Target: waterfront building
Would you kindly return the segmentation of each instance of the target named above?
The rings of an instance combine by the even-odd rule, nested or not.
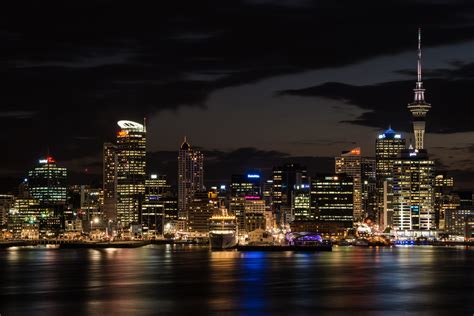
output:
[[[311,207],[314,211],[317,222],[323,222],[334,223],[336,226],[350,228],[353,224],[353,182],[352,178],[344,174],[340,174],[336,175],[318,175],[311,180]]]
[[[218,196],[216,192],[199,191],[195,193],[193,198],[188,205],[188,232],[200,235],[201,234],[207,234],[209,231],[209,221],[213,214],[219,209],[218,200]]]
[[[362,195],[362,208],[363,214],[369,218],[374,221],[377,219],[377,206],[376,197],[377,193],[376,186],[376,162],[375,158],[363,157],[361,163],[361,173]]]
[[[104,143],[103,150],[103,212],[107,220],[116,221],[117,219],[117,168],[118,164],[117,157],[117,145],[110,143]]]
[[[435,219],[435,224],[437,228],[441,229],[445,229],[445,213],[446,209],[456,209],[456,200],[459,197],[455,194],[453,194],[454,184],[454,179],[451,177],[443,173],[435,175],[434,184],[434,197]]]
[[[273,178],[272,201],[272,206],[276,216],[277,224],[281,225],[285,225],[288,220],[292,218],[291,210],[294,197],[293,197],[295,188],[297,185],[308,184],[308,180],[306,167],[293,163],[287,163],[285,165],[273,168]]]
[[[293,205],[294,219],[295,221],[304,220],[315,220],[315,215],[311,211],[311,206],[310,199],[311,201],[310,190],[310,184],[302,184],[300,185],[296,185],[294,194],[293,199]]]
[[[192,147],[187,141],[186,136],[180,147],[178,155],[178,200],[179,220],[185,223],[188,219],[188,215],[189,211],[188,206],[196,192],[204,191],[204,156],[199,149]]]
[[[4,227],[7,225],[8,217],[9,210],[10,210],[14,202],[15,198],[12,194],[0,194],[0,227]]]
[[[235,174],[231,176],[230,193],[229,210],[236,218],[240,233],[244,232],[246,226],[245,222],[246,200],[260,200],[262,196],[261,183],[261,177],[260,172],[252,171],[245,174]]]
[[[118,225],[123,228],[128,227],[132,224],[137,225],[140,219],[141,202],[145,192],[146,164],[146,128],[144,125],[130,121],[122,120],[117,123],[121,129],[117,134],[116,145],[117,167],[116,173],[117,177],[116,192],[117,200],[116,204]]]
[[[399,158],[394,161],[394,168],[393,181],[390,189],[393,193],[393,227],[397,230],[432,230],[436,229],[434,203],[434,161],[429,159],[425,150],[414,150],[411,149],[402,151]]]
[[[143,225],[143,231],[152,234],[162,234],[164,230],[164,226],[166,222],[169,222],[166,217],[165,204],[165,196],[169,196],[171,187],[168,183],[165,175],[151,174],[145,181],[145,191],[144,198],[142,202],[141,221]],[[168,211],[168,218],[171,214]]]
[[[244,222],[245,220],[244,227],[245,232],[251,232],[257,229],[266,229],[266,221],[265,212],[266,208],[265,201],[258,199],[247,197],[245,201]]]
[[[453,235],[462,236],[466,238],[470,238],[474,237],[472,234],[474,230],[474,212],[473,193],[470,191],[459,191],[454,193],[458,198],[458,204],[456,208],[450,208],[445,210],[445,230],[449,233]]]
[[[390,127],[388,129],[378,135],[375,144],[376,193],[376,204],[377,202],[376,218],[382,228],[384,228],[391,225],[391,193],[387,190],[389,185],[388,180],[393,179],[393,168],[395,160],[398,158],[402,150],[406,149],[406,141],[402,136],[402,134],[397,132]]]
[[[31,198],[17,198],[12,205],[9,211],[8,220],[8,230],[12,233],[13,237],[18,239],[22,237],[22,231],[25,227],[25,229],[30,230],[33,228],[37,230],[39,235],[40,217],[43,215],[41,206],[38,200]]]
[[[353,181],[353,195],[354,193],[353,202],[353,215],[355,220],[358,221],[362,220],[364,216],[362,206],[362,165],[361,148],[355,148],[348,151],[344,151],[341,155],[335,158],[335,174],[345,174],[351,177]]]
[[[66,168],[58,167],[54,158],[49,156],[39,160],[38,165],[28,173],[28,193],[31,198],[38,201],[42,209],[39,219],[40,235],[58,235],[64,226],[64,213],[66,209],[67,195],[67,172]]]

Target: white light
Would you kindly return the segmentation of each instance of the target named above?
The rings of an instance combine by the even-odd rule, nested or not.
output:
[[[143,125],[132,121],[125,120],[121,120],[116,123],[120,126],[119,127],[125,130],[137,130],[142,132],[144,131],[144,127]]]
[[[45,159],[41,159],[40,158],[39,163],[44,164],[42,163],[46,163],[49,161]]]
[[[399,139],[401,139],[401,134],[396,134],[394,137],[394,138]]]
[[[150,178],[153,179],[157,179],[158,177],[158,175],[156,174],[151,174]]]

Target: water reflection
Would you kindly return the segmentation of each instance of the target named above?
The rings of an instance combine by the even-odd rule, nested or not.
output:
[[[0,263],[3,275],[0,279],[2,302],[0,313],[7,315],[12,314],[135,314],[181,313],[186,314],[278,314],[327,312],[344,314],[354,311],[367,314],[391,311],[395,313],[435,313],[472,314],[474,307],[473,251],[460,248],[407,247],[385,248],[336,248],[331,253],[279,253],[226,251],[212,252],[205,247],[164,245],[130,249],[74,249],[66,250],[39,248],[0,250]]]

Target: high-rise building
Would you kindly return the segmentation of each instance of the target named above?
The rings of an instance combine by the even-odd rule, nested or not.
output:
[[[287,213],[291,211],[293,200],[294,191],[297,185],[308,184],[307,169],[299,164],[291,163],[284,164],[286,165],[273,168],[273,179],[272,206],[276,216],[277,224],[282,225],[286,224],[286,220],[292,215]]]
[[[435,224],[437,228],[441,229],[445,229],[445,213],[446,209],[456,208],[456,201],[458,197],[453,194],[454,184],[454,179],[451,177],[443,173],[435,175],[434,184],[434,197],[435,219]]]
[[[393,213],[393,227],[398,230],[432,230],[436,229],[434,203],[434,161],[429,159],[425,150],[413,150],[409,149],[401,152],[400,156],[394,163],[394,169],[393,180],[389,189],[393,192],[393,199],[392,203]]]
[[[399,133],[390,128],[377,136],[375,144],[376,176],[376,200],[377,206],[376,217],[381,227],[386,227],[388,223],[387,215],[389,215],[390,205],[391,202],[390,195],[386,189],[387,187],[387,180],[393,178],[393,166],[395,161],[399,156],[402,150],[406,149],[406,142],[401,133]]]
[[[118,225],[122,227],[127,227],[131,224],[138,224],[140,219],[141,204],[145,191],[146,165],[146,128],[144,125],[130,121],[122,120],[117,123],[121,129],[117,134],[116,145],[116,152],[117,160],[116,171],[117,179],[116,192],[117,200],[116,204]]]
[[[235,174],[231,176],[230,192],[229,211],[236,216],[239,229],[239,233],[243,233],[245,230],[245,220],[246,200],[260,200],[262,196],[261,187],[261,177],[260,172],[252,171],[245,174]]]
[[[39,160],[39,165],[28,173],[28,190],[31,197],[37,200],[42,204],[50,206],[55,205],[65,205],[67,196],[67,172],[66,168],[58,167],[55,160],[51,157],[47,157],[47,158]]]
[[[315,213],[315,218],[320,222],[329,222],[337,224],[339,226],[348,228],[353,226],[353,182],[352,178],[343,174],[339,174],[337,175],[319,175],[311,179],[311,206]]]
[[[188,206],[195,193],[200,191],[204,191],[204,165],[203,167],[204,157],[200,150],[192,147],[187,141],[185,137],[183,142],[180,147],[178,157],[178,201],[179,219],[185,222],[188,218]]]
[[[364,216],[362,206],[362,161],[361,152],[360,148],[354,148],[353,150],[347,151],[342,152],[341,156],[335,157],[335,174],[345,174],[348,176],[352,177],[353,183],[354,193],[353,204],[354,208],[353,211],[353,215],[355,220],[362,220]]]
[[[9,211],[12,206],[15,199],[13,195],[11,194],[0,194],[0,227],[3,227],[7,225],[8,215]]]
[[[470,191],[459,191],[454,193],[458,198],[458,204],[456,208],[446,209],[445,213],[445,217],[446,231],[451,234],[468,238],[473,238],[474,228],[474,210],[473,193]]]
[[[363,157],[361,164],[361,168],[362,196],[362,209],[365,215],[372,220],[377,220],[377,208],[376,197],[377,193],[376,186],[376,162],[375,158]]]
[[[244,229],[246,233],[259,229],[266,230],[266,223],[265,212],[266,208],[265,203],[263,200],[249,198],[245,200],[245,213],[244,211],[245,221]]]
[[[106,219],[108,220],[117,221],[117,190],[117,167],[118,163],[117,158],[117,145],[110,143],[104,143],[103,150],[103,211]]]
[[[427,112],[431,109],[431,105],[425,101],[423,84],[422,80],[421,59],[421,28],[418,31],[418,47],[417,70],[417,79],[416,86],[414,90],[414,101],[408,104],[408,108],[412,114],[413,118],[413,125],[415,140],[415,149],[419,150],[424,149],[425,120]]]
[[[22,230],[25,229],[29,230],[33,227],[39,234],[40,219],[43,213],[38,200],[31,198],[17,198],[14,202],[9,212],[8,219],[8,229],[12,234],[14,238],[22,238]]]
[[[40,232],[43,235],[58,235],[64,226],[64,214],[66,209],[67,195],[67,172],[66,168],[58,167],[55,160],[50,156],[39,160],[39,165],[28,173],[28,192],[31,197],[39,202],[42,209],[41,215],[38,219]]]
[[[188,205],[188,231],[192,233],[203,234],[207,234],[209,231],[209,221],[213,214],[219,209],[218,200],[218,196],[216,192],[199,191],[201,192],[195,192],[193,198]]]
[[[144,225],[143,230],[148,232],[152,231],[159,234],[163,233],[164,227],[166,221],[165,206],[165,196],[169,196],[171,187],[167,182],[166,177],[163,175],[151,174],[149,178],[145,180],[145,192],[144,199],[142,203],[141,222]]]
[[[310,184],[302,184],[296,186],[294,195],[293,196],[293,204],[294,220],[298,221],[315,220],[315,214],[311,212],[311,206],[310,199],[311,201],[310,192]]]

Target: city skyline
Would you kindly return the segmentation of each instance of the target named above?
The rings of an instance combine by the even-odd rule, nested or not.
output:
[[[23,17],[13,15],[4,18],[9,23],[0,34],[7,48],[6,72],[11,78],[0,100],[4,106],[0,116],[2,122],[16,137],[1,136],[10,154],[2,157],[1,184],[10,188],[49,150],[69,171],[73,182],[81,182],[85,178],[100,182],[102,143],[113,140],[115,120],[124,119],[141,121],[146,115],[152,170],[172,176],[177,173],[169,167],[184,134],[201,148],[209,164],[207,181],[230,181],[222,169],[236,173],[250,167],[263,168],[270,174],[272,166],[294,161],[307,166],[311,173],[332,170],[333,157],[350,148],[361,147],[364,156],[374,156],[374,138],[390,124],[412,142],[410,113],[405,107],[413,98],[413,85],[416,80],[417,28],[423,28],[423,52],[424,86],[427,90],[427,100],[433,107],[427,115],[426,146],[439,167],[449,166],[459,187],[472,189],[473,167],[470,157],[474,136],[468,116],[461,114],[469,111],[472,60],[469,53],[473,38],[468,16],[474,9],[470,4],[441,2],[434,4],[422,2],[404,6],[392,2],[390,12],[368,24],[357,22],[366,14],[363,6],[345,7],[333,27],[320,29],[337,7],[331,5],[321,6],[305,2],[273,2],[245,1],[227,7],[211,2],[216,13],[208,12],[206,6],[188,6],[182,10],[172,7],[162,7],[164,17],[157,27],[152,24],[159,16],[138,21],[141,9],[132,9],[130,22],[120,27],[118,19],[104,16],[103,7],[90,5],[75,8],[79,13],[92,10],[94,23],[65,23],[61,31],[48,27],[62,17],[53,17],[33,30],[20,25],[24,18],[37,19],[28,14]],[[247,29],[238,23],[245,11],[254,13]],[[117,3],[117,18],[125,13],[124,5]],[[38,131],[44,136],[33,140],[31,134]],[[109,40],[98,42],[94,32]],[[65,34],[64,43],[55,40]],[[398,14],[407,18],[399,22]],[[200,13],[209,18],[203,22]],[[17,93],[26,88],[30,93]],[[373,11],[383,9],[375,5]]]

